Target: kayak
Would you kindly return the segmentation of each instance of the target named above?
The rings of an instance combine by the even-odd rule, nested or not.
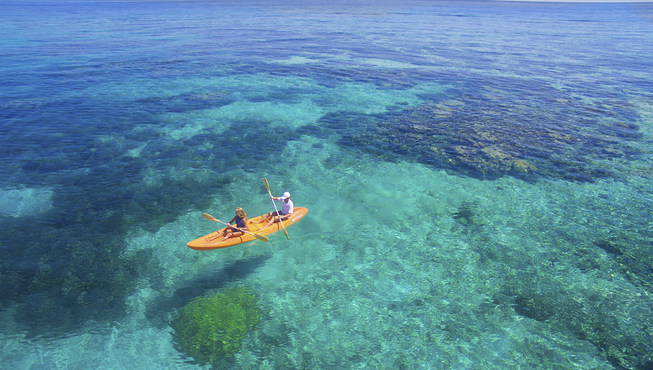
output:
[[[186,243],[189,248],[197,250],[209,250],[228,247],[255,240],[255,236],[246,233],[237,237],[231,237],[225,240],[222,239],[222,233],[226,227]],[[266,227],[267,222],[263,222],[263,215],[248,220],[248,232],[260,235],[267,235],[273,233],[282,229],[281,223],[277,222],[272,223],[270,226]],[[306,207],[295,207],[292,216],[283,221],[283,226],[287,228],[305,216],[308,211]]]

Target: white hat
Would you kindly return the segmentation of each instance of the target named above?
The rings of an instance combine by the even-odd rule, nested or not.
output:
[[[283,200],[290,198],[291,196],[289,192],[286,192],[279,198]]]

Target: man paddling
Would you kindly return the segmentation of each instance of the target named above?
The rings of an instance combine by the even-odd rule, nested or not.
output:
[[[294,210],[294,204],[290,198],[291,196],[289,192],[285,192],[282,196],[278,197],[271,197],[272,200],[278,200],[282,201],[282,207],[279,213],[279,217],[277,217],[276,212],[270,212],[266,214],[262,220],[264,222],[269,220],[268,224],[263,228],[270,226],[273,222],[277,222],[287,219],[291,215]]]

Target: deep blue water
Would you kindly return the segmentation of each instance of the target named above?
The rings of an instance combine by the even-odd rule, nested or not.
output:
[[[0,4],[0,307],[3,313],[0,361],[16,367],[85,367],[110,348],[102,366],[125,367],[132,352],[144,352],[138,367],[195,365],[165,336],[157,337],[157,347],[140,347],[141,333],[128,341],[122,332],[166,333],[179,308],[193,298],[232,285],[247,285],[258,295],[265,315],[228,367],[529,367],[534,364],[550,367],[647,368],[653,365],[651,266],[653,95],[653,7],[649,4],[541,4],[502,2],[436,2],[328,4],[245,2],[170,2],[12,2]],[[283,245],[280,238],[250,255],[237,248],[198,255],[183,244],[211,229],[197,214],[210,209],[226,218],[241,204],[253,215],[270,208],[261,178],[268,176],[278,192],[289,188],[312,213],[292,230],[299,240]],[[97,335],[85,352],[75,349],[92,334]],[[337,304],[367,298],[347,311]],[[474,285],[438,288],[436,281]],[[316,327],[301,318],[316,316],[324,321]],[[280,309],[291,304],[294,317]],[[44,348],[38,354],[21,346]],[[389,244],[397,255],[386,254]]]

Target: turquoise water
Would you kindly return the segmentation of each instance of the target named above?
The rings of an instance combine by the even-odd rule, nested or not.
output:
[[[653,9],[650,4],[538,4],[487,2],[414,2],[406,4],[299,4],[180,2],[103,2],[94,3],[9,3],[0,5],[0,223],[0,361],[6,368],[203,368],[176,345],[170,328],[182,307],[193,299],[240,285],[254,291],[262,317],[235,354],[219,364],[226,368],[650,368],[653,364],[652,230],[653,50]],[[268,178],[274,195],[290,190],[296,205],[310,208],[305,219],[269,240],[208,252],[191,251],[184,243],[217,229],[200,215],[203,211],[227,221],[239,205],[252,217],[271,209],[263,178]]]

